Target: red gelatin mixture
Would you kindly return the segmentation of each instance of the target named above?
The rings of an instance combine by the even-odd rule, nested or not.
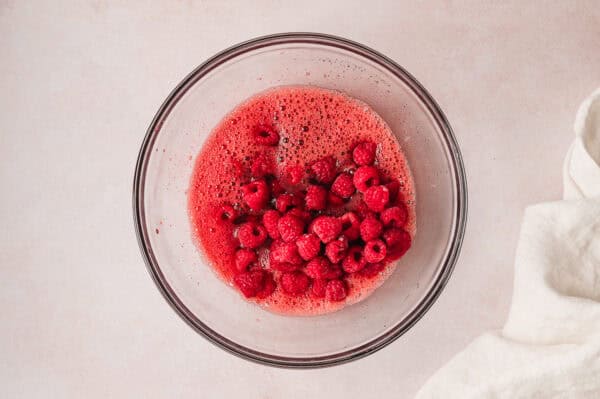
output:
[[[196,243],[220,278],[240,292],[240,296],[274,312],[292,315],[315,315],[335,311],[366,298],[393,272],[397,260],[409,250],[415,231],[415,199],[409,167],[397,140],[381,117],[365,104],[342,93],[310,86],[276,87],[250,98],[230,112],[213,130],[196,159],[189,190],[188,209]]]

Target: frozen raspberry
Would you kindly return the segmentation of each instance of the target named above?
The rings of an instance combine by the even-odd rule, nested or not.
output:
[[[370,165],[374,163],[376,154],[376,144],[371,142],[362,142],[355,147],[352,154],[354,162],[359,165]]]
[[[379,186],[370,186],[364,193],[363,200],[367,205],[370,209],[376,212],[380,212],[384,210],[389,200],[389,192],[386,186],[377,185]]]
[[[367,262],[372,263],[376,263],[382,261],[386,256],[386,247],[385,243],[381,240],[377,239],[378,240],[372,240],[366,243],[363,252],[364,257]]]
[[[347,212],[338,219],[342,222],[342,231],[343,235],[349,239],[347,240],[355,240],[359,238],[360,234],[360,226],[361,222],[357,215],[353,212]]]
[[[283,272],[291,272],[301,268],[301,265],[297,265],[285,262],[277,262],[271,261],[268,267],[272,270]]]
[[[317,280],[313,280],[311,292],[312,292],[312,296],[316,298],[321,298],[325,297],[326,289],[326,288],[328,281],[324,279],[315,279]]]
[[[383,228],[382,223],[374,217],[368,217],[362,221],[360,227],[360,234],[363,241],[367,242],[376,239],[381,235]]]
[[[280,236],[278,228],[278,224],[280,217],[280,213],[276,210],[267,210],[263,215],[262,219],[262,223],[265,227],[270,238],[274,240],[280,239]]]
[[[333,302],[337,302],[341,301],[346,298],[347,294],[347,290],[346,286],[343,281],[339,280],[332,280],[327,283],[325,293],[326,299]]]
[[[271,295],[274,291],[276,287],[276,284],[271,273],[267,272],[264,272],[263,287],[261,290],[256,293],[256,297],[260,299],[263,299]]]
[[[234,284],[238,287],[245,297],[249,298],[255,296],[263,289],[264,285],[265,272],[261,270],[252,270],[254,271],[244,272],[239,274],[234,277]]]
[[[260,153],[254,160],[251,167],[251,175],[256,178],[261,178],[267,176],[265,175],[273,174],[275,170],[274,160],[265,153]]]
[[[342,262],[342,269],[348,273],[353,273],[357,272],[361,270],[366,266],[367,262],[364,258],[361,247],[355,246],[350,248],[347,255]]]
[[[270,247],[270,262],[289,263],[299,265],[303,263],[303,261],[298,252],[296,244],[292,242],[288,243],[281,241],[277,240],[272,243]]]
[[[217,215],[217,221],[219,224],[226,223],[233,223],[238,216],[238,212],[234,208],[234,207],[229,204],[223,204],[218,207],[216,215]]]
[[[401,204],[398,206],[391,207],[386,209],[381,213],[380,218],[382,222],[385,227],[403,227],[407,219],[407,212],[405,206]]]
[[[336,162],[334,158],[330,156],[319,159],[313,163],[310,168],[312,173],[317,181],[323,183],[327,184],[331,183],[335,179],[336,173]]]
[[[310,283],[309,279],[307,275],[300,271],[293,272],[289,272],[282,275],[280,280],[281,286],[286,293],[292,295],[300,295],[304,293],[307,289]]]
[[[247,270],[248,266],[256,262],[257,261],[257,257],[256,253],[252,250],[244,248],[236,250],[235,257],[235,262],[236,268],[239,272],[243,272]]]
[[[296,242],[298,249],[298,253],[303,259],[308,261],[312,259],[318,255],[320,251],[320,240],[315,234],[309,233],[311,234],[305,234],[298,238]]]
[[[376,263],[369,263],[358,273],[362,276],[369,278],[371,278],[377,275],[385,268],[385,264],[383,262],[380,262]]]
[[[256,180],[242,187],[243,197],[244,200],[252,210],[258,211],[265,207],[269,200],[269,190],[267,185],[264,180]]]
[[[328,243],[325,249],[325,253],[328,259],[333,263],[339,263],[345,256],[348,249],[348,239],[342,235],[337,239]]]
[[[266,125],[258,125],[254,130],[253,135],[256,142],[263,145],[274,146],[278,144],[280,138],[278,133],[273,127]]]
[[[338,237],[341,232],[342,228],[342,222],[336,218],[331,216],[320,216],[315,218],[311,226],[313,231],[320,239],[323,243],[328,243]]]
[[[393,179],[393,180],[385,184],[385,185],[388,189],[389,193],[389,202],[392,203],[398,198],[399,191],[400,187],[400,185],[397,179]]]
[[[331,192],[328,192],[327,201],[331,207],[339,207],[343,206],[345,202],[344,199]]]
[[[385,230],[383,234],[383,238],[387,245],[387,260],[396,260],[403,256],[411,246],[411,237],[409,233],[402,229],[396,228],[390,228]]]
[[[286,192],[285,191],[285,190],[278,179],[272,179],[269,184],[271,195],[274,197],[276,197]]]
[[[348,173],[342,173],[337,176],[331,187],[331,192],[342,198],[350,198],[355,191],[355,187],[353,181],[353,177]]]
[[[276,200],[275,206],[278,211],[282,213],[285,213],[292,209],[297,207],[301,207],[303,201],[300,195],[296,194],[285,193],[278,196]]]
[[[324,187],[316,185],[309,185],[305,197],[305,205],[306,209],[311,210],[321,210],[325,209],[327,201],[327,196],[328,192]]]
[[[303,167],[299,165],[294,165],[296,166],[291,166],[286,168],[284,172],[283,177],[286,183],[290,185],[297,185],[301,183],[305,175],[305,171]]]
[[[378,171],[375,167],[371,166],[360,166],[355,172],[353,178],[353,183],[357,190],[361,192],[365,192],[369,187],[379,185],[380,180]]]
[[[251,222],[246,222],[239,227],[237,235],[241,245],[246,248],[256,248],[262,245],[265,241],[268,235],[265,227],[261,225]]]
[[[286,242],[290,242],[294,241],[299,238],[302,234],[304,229],[304,222],[299,218],[295,216],[288,213],[279,219],[278,224],[278,230],[280,234],[282,240]]]

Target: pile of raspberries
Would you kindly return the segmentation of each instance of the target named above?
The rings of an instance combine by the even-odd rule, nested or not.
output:
[[[338,161],[332,156],[322,158],[308,165],[287,167],[276,179],[272,164],[264,155],[257,155],[251,165],[251,181],[241,187],[243,204],[221,204],[215,216],[222,222],[235,224],[233,234],[239,245],[235,255],[235,272],[234,283],[244,296],[262,299],[272,295],[278,284],[285,294],[293,296],[309,295],[331,301],[343,301],[348,294],[347,277],[357,274],[370,279],[385,269],[386,264],[402,257],[411,246],[411,236],[404,228],[407,218],[407,208],[398,196],[399,184],[397,180],[385,179],[376,165],[376,144],[367,141],[358,143],[352,150],[353,163],[341,169]],[[257,142],[266,146],[278,145],[279,135],[272,129],[260,128],[255,136]],[[259,253],[268,253],[267,261],[259,262]]]

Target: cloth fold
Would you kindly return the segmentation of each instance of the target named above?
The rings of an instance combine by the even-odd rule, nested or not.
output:
[[[563,168],[564,182],[563,201],[538,204],[527,208],[523,219],[516,256],[513,298],[507,321],[502,330],[485,334],[474,341],[429,379],[417,395],[418,399],[437,398],[600,398],[600,88],[580,105],[575,122],[576,137],[567,154]]]

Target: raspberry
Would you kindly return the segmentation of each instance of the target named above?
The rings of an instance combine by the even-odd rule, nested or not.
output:
[[[318,256],[307,263],[305,270],[305,273],[310,277],[314,279],[331,279],[339,277],[341,273],[339,266],[332,265],[329,260],[321,256]]]
[[[344,205],[344,199],[331,192],[328,192],[327,201],[331,207],[339,207]]]
[[[378,171],[375,167],[369,166],[360,166],[355,172],[353,178],[353,183],[358,191],[365,192],[368,188],[372,186],[379,185],[380,180]]]
[[[369,263],[358,273],[362,276],[369,278],[371,278],[377,275],[385,268],[385,264],[383,262],[380,262],[376,263]]]
[[[327,283],[325,293],[326,299],[333,302],[337,302],[341,301],[346,298],[347,294],[347,290],[346,286],[343,281],[339,280],[332,280]]]
[[[331,216],[320,216],[313,220],[312,229],[314,233],[318,236],[323,243],[328,243],[336,238],[341,233],[342,227],[342,222],[336,218]]]
[[[366,243],[363,252],[364,257],[367,262],[372,263],[376,263],[381,261],[385,258],[386,254],[386,247],[385,243],[381,240],[377,239],[378,240],[372,240]]]
[[[313,174],[317,181],[327,184],[331,183],[335,179],[336,169],[336,162],[334,158],[330,156],[319,159],[313,163],[310,168]]]
[[[216,216],[218,224],[227,223],[233,223],[238,216],[237,211],[229,204],[222,204],[217,210]]]
[[[256,178],[260,178],[270,174],[273,174],[275,170],[275,167],[273,159],[264,153],[260,153],[254,160],[251,167],[251,175]]]
[[[272,270],[283,272],[291,272],[296,270],[300,268],[302,266],[284,262],[270,262],[269,267]]]
[[[302,206],[302,198],[297,194],[284,193],[280,195],[276,198],[276,202],[275,206],[278,211],[282,213],[285,213],[294,208]]]
[[[297,247],[295,243],[288,243],[281,241],[277,240],[272,243],[270,247],[270,259],[271,263],[275,262],[282,263],[290,263],[295,265],[299,265],[303,263],[302,259],[298,253]]]
[[[305,273],[310,277],[314,279],[324,279],[329,270],[330,262],[325,258],[321,256],[318,256],[309,261],[306,265],[305,269]]]
[[[262,218],[262,222],[266,229],[269,236],[274,240],[280,239],[280,236],[278,228],[278,222],[280,218],[279,212],[275,210],[269,210],[264,213]]]
[[[264,285],[265,272],[262,270],[256,270],[248,272],[240,273],[234,277],[234,282],[243,294],[247,298],[255,296],[259,292],[263,289]]]
[[[257,256],[254,251],[249,249],[241,248],[236,251],[235,256],[235,261],[236,269],[240,272],[244,272],[250,264],[257,262]]]
[[[348,255],[344,259],[342,263],[342,269],[348,273],[353,273],[357,272],[361,270],[366,266],[367,262],[364,258],[361,247],[356,246],[349,248]]]
[[[313,280],[312,289],[312,293],[313,297],[317,298],[321,298],[325,297],[326,292],[326,288],[328,281],[324,279],[315,279],[317,280]]]
[[[285,182],[291,185],[297,185],[302,182],[302,180],[304,177],[305,171],[303,167],[299,165],[294,165],[296,166],[291,166],[286,168],[283,175]]]
[[[253,132],[253,136],[256,142],[263,145],[274,146],[278,144],[280,137],[276,130],[272,127],[267,125],[260,125],[255,128]]]
[[[355,240],[359,238],[360,234],[360,221],[357,215],[353,212],[347,212],[338,219],[342,222],[342,228],[344,236],[348,238],[348,240]]]
[[[314,234],[310,233],[311,234],[305,234],[298,238],[296,242],[298,249],[298,253],[303,259],[308,261],[312,259],[319,254],[320,250],[320,241],[318,237]]]
[[[297,208],[293,208],[287,212],[287,215],[291,215],[296,217],[300,219],[306,223],[310,221],[312,218],[310,212],[304,210],[300,207],[295,207]]]
[[[366,219],[366,218],[375,216],[373,211],[369,209],[369,208],[365,202],[361,200],[356,207],[356,212],[361,219]]]
[[[269,190],[267,185],[264,180],[256,180],[242,187],[244,201],[246,202],[251,209],[257,211],[262,209],[268,203],[269,199]]]
[[[277,226],[280,235],[282,240],[286,242],[294,241],[299,238],[302,234],[304,229],[304,222],[299,218],[295,216],[288,213],[279,219]]]
[[[342,235],[337,239],[328,243],[325,249],[325,253],[328,259],[333,263],[338,263],[345,257],[348,246],[348,239]]]
[[[368,217],[362,221],[360,225],[360,234],[363,241],[367,242],[378,238],[381,234],[383,227],[382,223],[374,217]]]
[[[239,230],[237,235],[241,245],[247,248],[256,248],[262,245],[265,241],[267,237],[267,232],[265,227],[261,225],[251,222],[247,222],[240,226]]]
[[[283,289],[287,294],[294,295],[299,295],[304,293],[307,289],[310,282],[307,275],[300,271],[291,272],[285,273],[281,276],[280,282]]]
[[[386,209],[381,213],[380,218],[382,222],[385,227],[402,227],[405,223],[407,219],[407,213],[406,209],[402,203],[398,206],[391,207]]]
[[[379,212],[383,211],[389,200],[389,192],[386,186],[377,185],[379,186],[373,186],[369,188],[364,192],[363,199],[369,208],[374,211]]]
[[[383,238],[387,245],[387,260],[396,260],[403,256],[408,250],[410,248],[412,239],[409,233],[402,229],[396,228],[391,228],[384,231]]]
[[[355,191],[355,189],[353,181],[353,177],[348,173],[342,173],[337,176],[331,187],[331,192],[343,198],[350,198]]]
[[[277,179],[272,179],[269,185],[272,196],[276,197],[280,195],[281,194],[285,193],[285,190],[281,185],[280,181]]]
[[[393,203],[398,197],[400,186],[400,185],[397,179],[393,179],[393,180],[385,184],[389,191],[390,203]]]
[[[370,165],[374,163],[376,152],[376,144],[371,142],[362,142],[355,147],[353,151],[353,159],[356,164],[361,165]]]
[[[305,205],[306,209],[311,210],[321,210],[325,209],[327,201],[327,191],[324,187],[316,185],[309,185],[305,197]]]
[[[271,295],[274,291],[276,287],[276,284],[271,273],[267,272],[264,272],[263,287],[260,291],[256,293],[256,297],[260,299],[263,299]]]

